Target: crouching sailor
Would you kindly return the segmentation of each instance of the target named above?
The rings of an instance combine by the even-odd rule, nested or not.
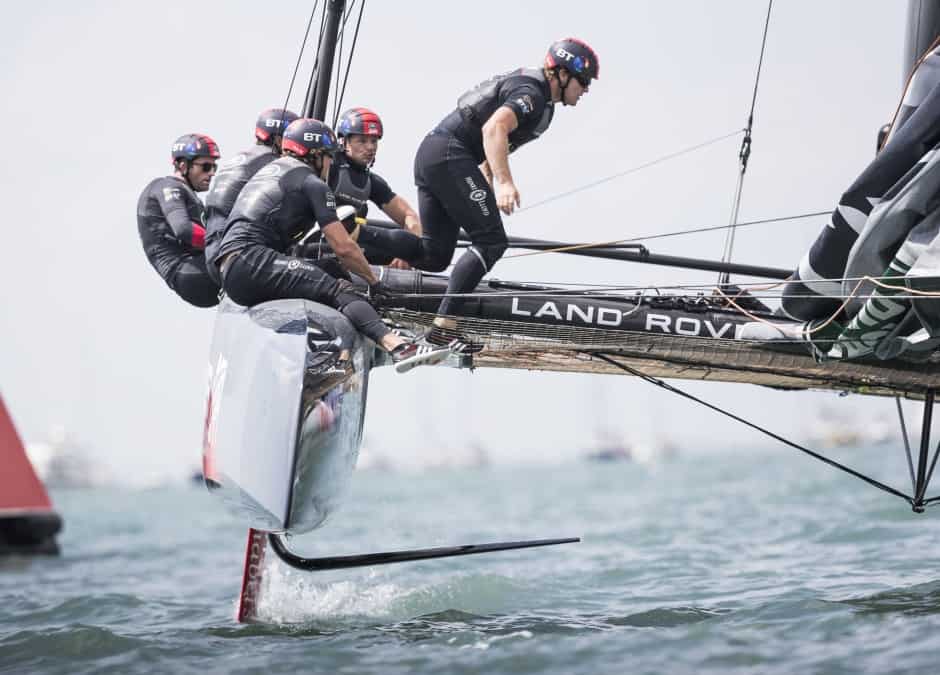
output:
[[[216,160],[221,156],[217,144],[208,136],[201,134],[188,134],[177,139],[172,148],[173,175],[155,179],[145,188],[138,201],[137,214],[139,232],[145,253],[150,263],[171,289],[187,302],[198,307],[211,307],[218,303],[219,286],[208,273],[204,251],[205,236],[204,206],[195,193],[207,190],[217,167]]]
[[[335,197],[325,182],[338,145],[333,131],[317,119],[301,118],[290,124],[284,132],[282,143],[283,156],[263,168],[252,177],[239,194],[225,227],[217,258],[224,289],[233,301],[246,306],[277,299],[300,298],[325,304],[341,311],[357,329],[390,354],[399,372],[405,372],[416,365],[439,363],[451,353],[449,347],[434,347],[405,340],[388,329],[372,306],[350,281],[332,276],[308,260],[286,255],[294,241],[316,223],[345,270],[363,278],[370,285],[370,296],[382,292],[379,282],[360,250],[336,215]]]
[[[221,285],[216,259],[224,227],[239,193],[255,173],[280,156],[283,132],[290,123],[298,119],[298,115],[289,110],[278,108],[269,108],[260,113],[255,124],[256,145],[222,163],[206,197],[206,223],[205,251],[208,272],[217,284]]]

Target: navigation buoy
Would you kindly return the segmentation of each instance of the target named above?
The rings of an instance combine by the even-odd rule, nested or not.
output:
[[[56,555],[60,552],[55,535],[61,530],[62,520],[54,510],[45,488],[35,472],[26,454],[24,446],[3,401],[0,396],[0,466],[4,467],[0,475],[0,555]]]

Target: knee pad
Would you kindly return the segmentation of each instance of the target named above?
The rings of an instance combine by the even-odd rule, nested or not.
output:
[[[351,282],[342,279],[337,281],[333,295],[334,307],[345,314],[344,309],[353,302],[359,301],[368,302],[363,294],[357,291],[355,287]]]
[[[497,261],[501,258],[508,247],[508,242],[504,237],[501,242],[486,244],[479,244],[475,243],[470,246],[469,250],[475,253],[480,259],[487,271],[491,270]]]
[[[415,266],[423,270],[431,272],[442,272],[446,270],[451,261],[454,249],[428,238],[422,238],[421,242],[422,256]]]

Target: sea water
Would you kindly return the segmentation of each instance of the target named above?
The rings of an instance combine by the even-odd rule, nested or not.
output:
[[[6,562],[0,569],[0,672],[7,673],[415,673],[936,673],[940,642],[940,570],[937,565],[938,509],[915,515],[905,502],[788,449],[732,448],[707,454],[684,448],[677,457],[652,464],[575,462],[548,466],[497,466],[415,472],[363,471],[356,473],[347,505],[324,529],[292,540],[291,547],[304,555],[336,555],[515,539],[581,535],[582,544],[323,573],[299,573],[269,558],[261,624],[241,625],[234,620],[247,530],[200,487],[178,486],[146,490],[57,491],[51,496],[65,520],[61,558]],[[910,492],[907,464],[897,447],[840,450],[837,457]]]

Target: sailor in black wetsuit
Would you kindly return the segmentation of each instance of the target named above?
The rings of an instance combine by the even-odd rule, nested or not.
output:
[[[373,202],[398,225],[419,238],[423,233],[417,213],[405,199],[394,192],[383,178],[370,170],[375,161],[379,141],[383,135],[383,125],[378,115],[370,109],[357,107],[345,111],[340,117],[335,129],[343,150],[334,157],[330,172],[328,183],[334,192],[338,205],[349,205],[355,207],[357,218],[364,219],[368,213],[368,201]],[[409,263],[368,246],[364,246],[364,252],[368,262],[404,269],[410,268]]]
[[[307,299],[337,308],[365,335],[391,354],[400,373],[415,365],[441,362],[451,353],[449,348],[430,349],[425,345],[407,341],[387,328],[374,309],[349,281],[332,276],[308,260],[287,255],[295,240],[304,235],[308,229],[317,226],[346,270],[363,278],[370,286],[370,294],[382,292],[379,282],[362,253],[337,217],[334,194],[322,179],[328,176],[333,154],[339,146],[331,129],[318,120],[301,118],[290,124],[284,133],[282,143],[283,156],[258,171],[244,187],[237,199],[225,227],[217,256],[224,288],[229,298],[242,305],[252,305],[271,300],[293,298]]]
[[[256,121],[255,131],[256,145],[221,164],[206,197],[206,222],[205,253],[209,275],[221,286],[221,280],[215,258],[217,254],[225,224],[239,194],[250,178],[262,168],[279,157],[281,153],[281,139],[285,128],[298,117],[293,111],[272,107],[261,112]]]
[[[205,237],[204,206],[195,193],[207,190],[221,153],[217,145],[208,135],[188,134],[177,139],[172,148],[172,157],[175,170],[173,175],[155,179],[145,188],[139,199],[137,210],[138,229],[145,253],[150,263],[171,289],[187,302],[198,307],[211,307],[218,303],[219,285],[208,274],[204,251]]]
[[[414,168],[424,235],[421,240],[400,231],[365,228],[359,234],[360,243],[378,247],[425,270],[443,271],[451,261],[461,225],[466,229],[472,244],[454,266],[447,289],[448,297],[441,303],[429,340],[436,343],[449,338],[457,322],[445,316],[458,315],[464,299],[453,295],[471,292],[506,250],[507,240],[499,211],[509,216],[520,203],[520,195],[509,168],[508,155],[524,144],[542,135],[552,120],[555,102],[574,106],[600,73],[596,52],[579,39],[567,38],[551,44],[542,68],[517,70],[489,79],[461,96],[455,109],[422,141],[416,155]],[[490,185],[495,177],[495,196]]]

